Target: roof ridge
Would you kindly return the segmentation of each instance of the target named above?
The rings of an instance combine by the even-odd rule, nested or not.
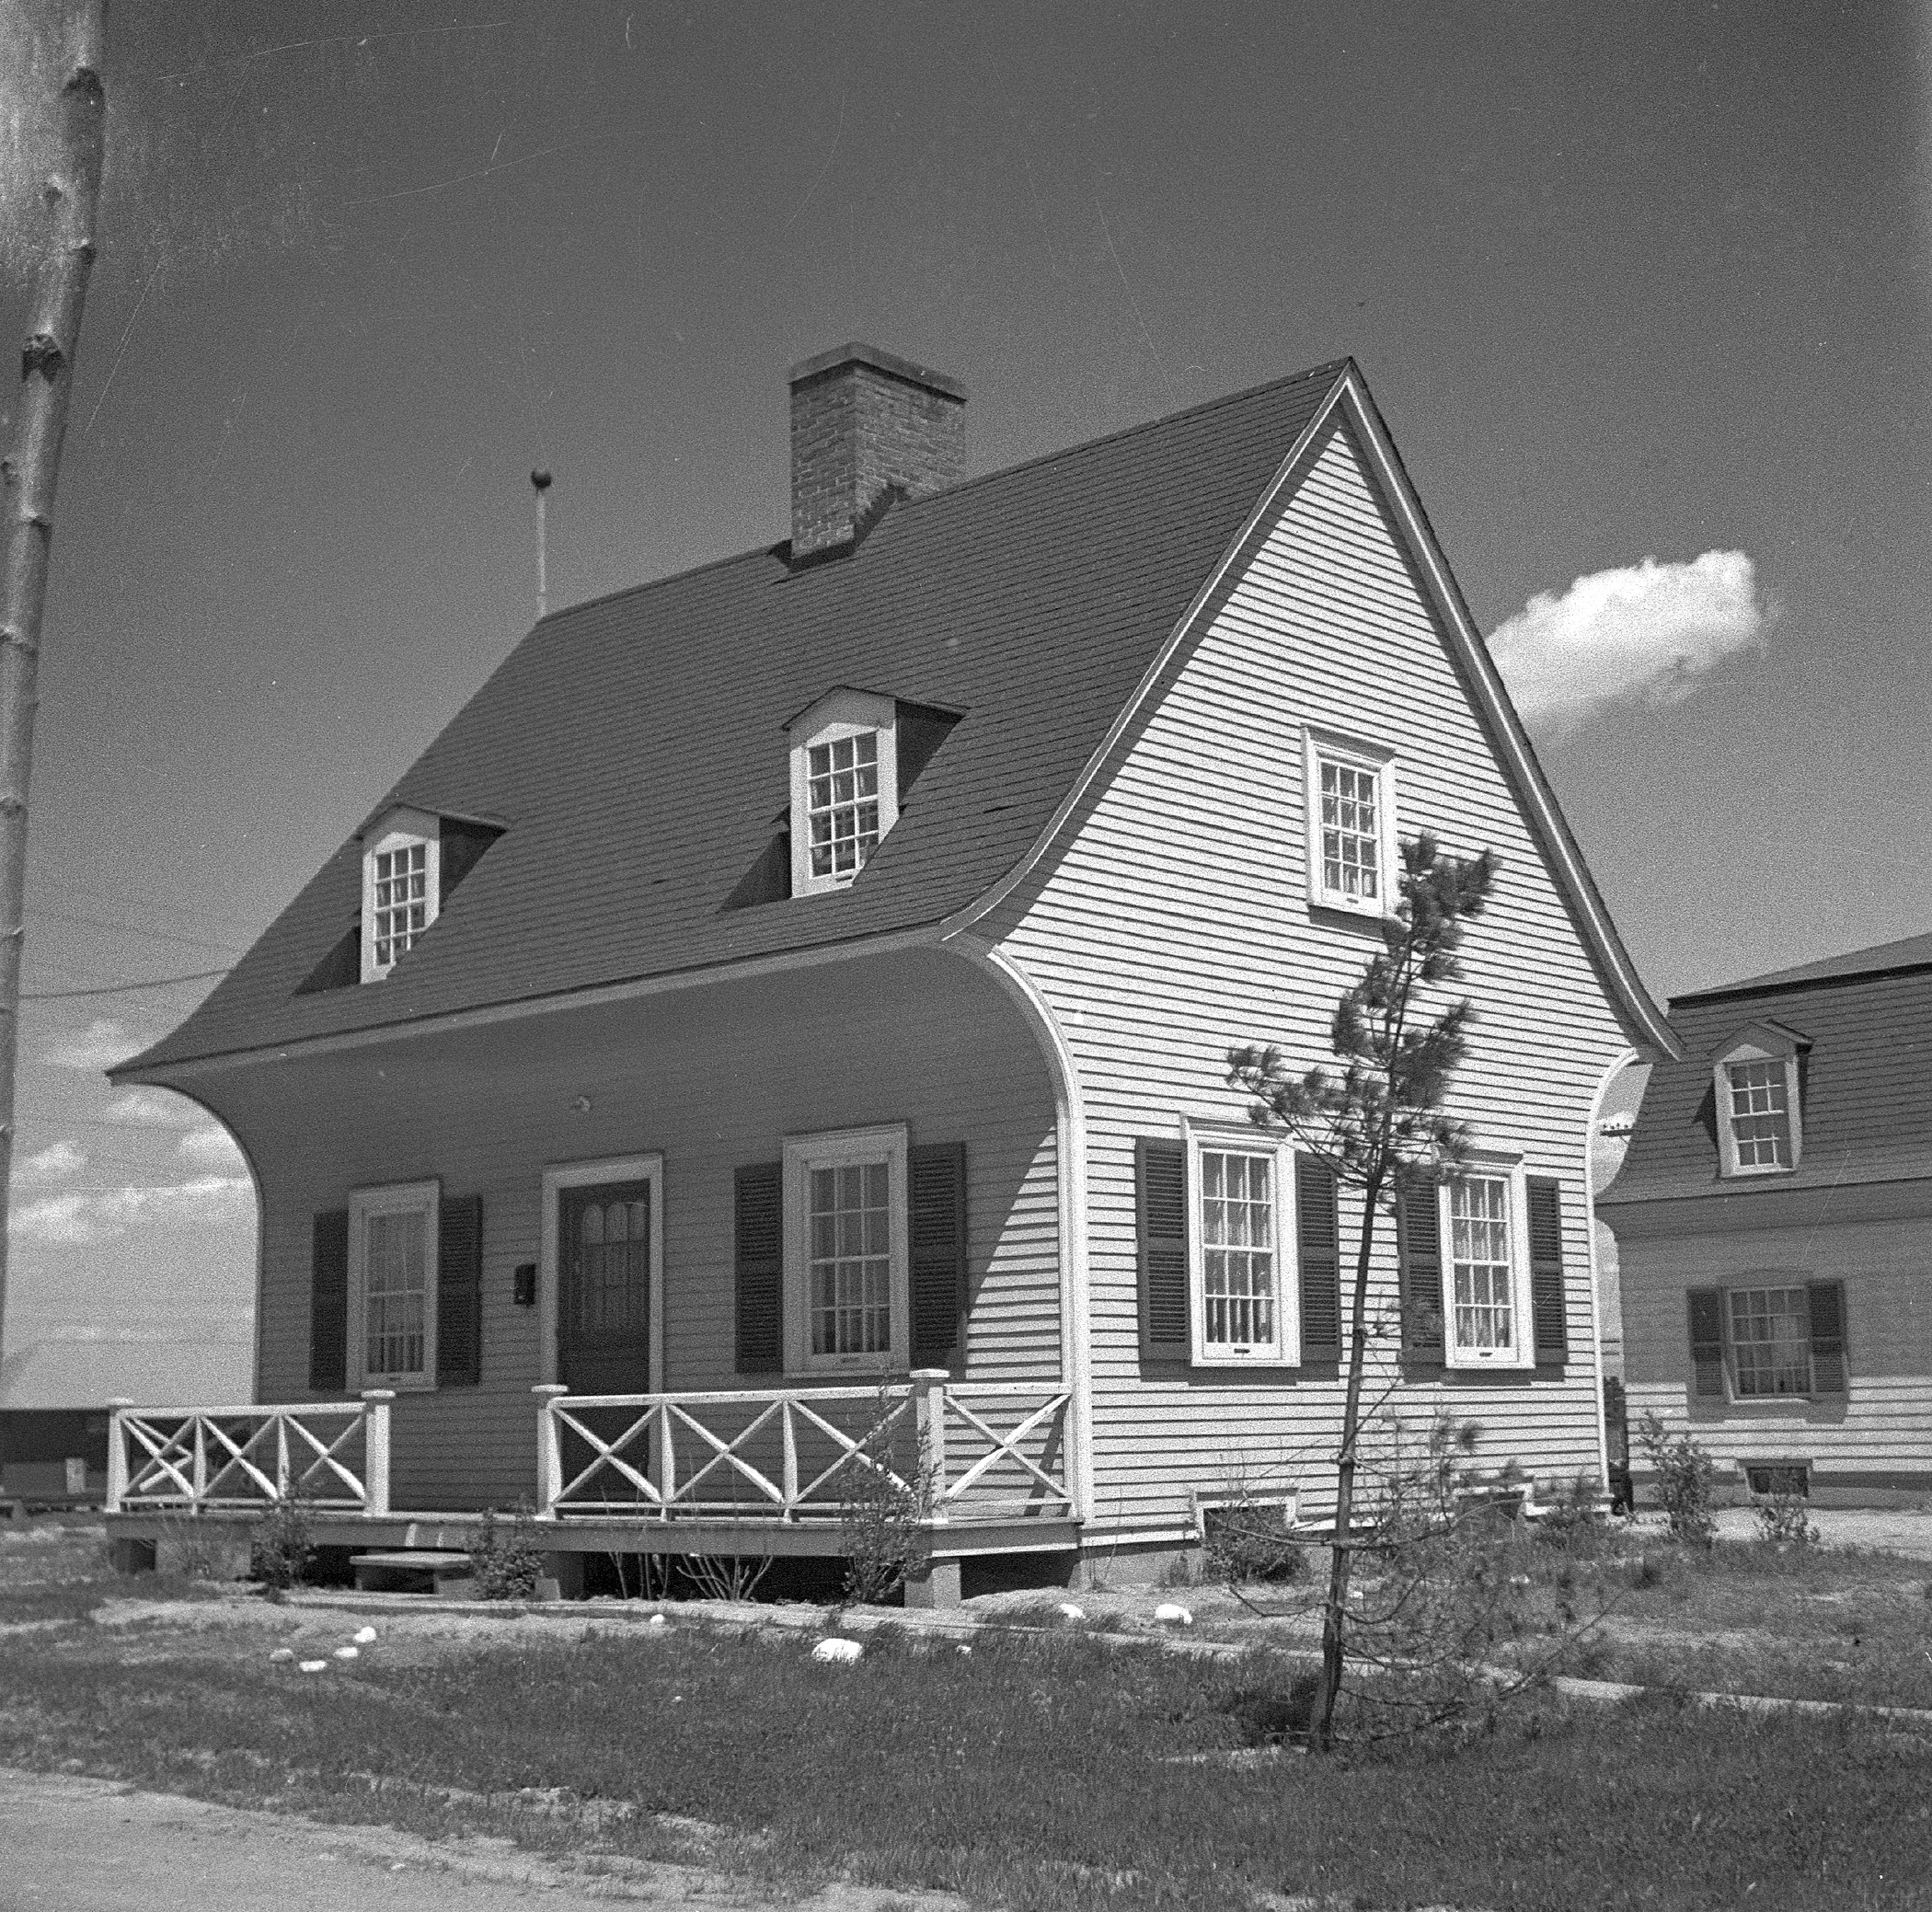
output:
[[[1741,979],[1673,996],[1670,999],[1673,1015],[1680,1005],[1693,1005],[1732,997],[1908,973],[1932,967],[1932,932],[1922,932]],[[1893,960],[1867,963],[1863,960],[1890,954]],[[1915,947],[1921,953],[1903,953]]]

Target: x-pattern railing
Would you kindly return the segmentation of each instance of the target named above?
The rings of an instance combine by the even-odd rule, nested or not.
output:
[[[388,1392],[375,1389],[360,1401],[198,1409],[116,1408],[110,1423],[109,1510],[180,1507],[191,1510],[260,1508],[295,1492],[323,1508],[387,1513]],[[361,1473],[351,1465],[360,1447]]]

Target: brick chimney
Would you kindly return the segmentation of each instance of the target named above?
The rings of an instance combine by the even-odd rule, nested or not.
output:
[[[850,342],[794,364],[789,374],[792,501],[791,560],[796,564],[848,552],[855,547],[889,487],[916,498],[957,481],[961,470],[961,417],[968,394],[956,380],[864,343]]]

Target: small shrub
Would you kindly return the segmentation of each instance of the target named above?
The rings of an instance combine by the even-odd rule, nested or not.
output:
[[[292,1482],[281,1497],[271,1503],[250,1538],[250,1578],[264,1584],[271,1599],[278,1599],[305,1581],[315,1558],[308,1500],[298,1483]]]
[[[736,1603],[751,1601],[772,1565],[772,1556],[717,1556],[694,1554],[684,1557],[684,1573],[688,1582],[695,1586],[700,1598]]]
[[[1754,1509],[1759,1536],[1763,1541],[1781,1547],[1812,1548],[1820,1545],[1821,1538],[1818,1528],[1810,1522],[1807,1503],[1803,1497],[1796,1494],[1773,1494],[1759,1501]]]
[[[841,1545],[845,1563],[844,1588],[847,1599],[862,1605],[883,1605],[903,1585],[909,1565],[917,1554],[937,1487],[924,1465],[903,1472],[894,1462],[893,1434],[900,1405],[884,1387],[877,1395],[873,1422],[842,1467],[839,1478]]]
[[[545,1559],[529,1530],[534,1515],[526,1501],[519,1503],[506,1529],[493,1508],[486,1508],[467,1548],[473,1565],[473,1590],[476,1597],[487,1600],[532,1599],[535,1595]]]
[[[1715,1466],[1709,1455],[1687,1432],[1673,1438],[1655,1413],[1646,1413],[1639,1427],[1639,1442],[1656,1477],[1658,1495],[1673,1538],[1687,1544],[1709,1546],[1718,1530],[1712,1508]]]
[[[1548,1545],[1574,1552],[1593,1552],[1606,1532],[1596,1476],[1581,1469],[1534,1525],[1536,1538]]]
[[[1303,1577],[1306,1571],[1304,1544],[1292,1538],[1285,1509],[1282,1504],[1243,1500],[1231,1504],[1202,1509],[1205,1563],[1211,1576],[1232,1585],[1262,1582],[1282,1583]]]

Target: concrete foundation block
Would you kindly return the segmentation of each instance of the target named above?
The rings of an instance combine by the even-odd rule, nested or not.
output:
[[[904,1604],[910,1608],[931,1608],[956,1607],[961,1604],[960,1562],[956,1559],[941,1559],[924,1563],[926,1571],[916,1575],[910,1568],[904,1586]]]

